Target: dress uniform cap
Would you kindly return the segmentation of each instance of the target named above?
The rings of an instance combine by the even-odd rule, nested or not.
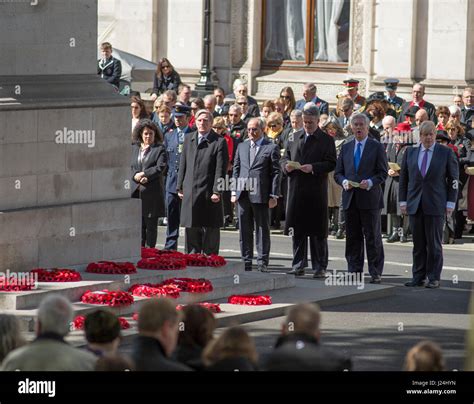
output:
[[[348,89],[358,88],[359,80],[353,79],[347,79],[343,81],[343,82]]]
[[[395,78],[388,78],[384,80],[385,85],[385,89],[393,91],[396,90],[399,82],[399,80]]]
[[[175,108],[175,112],[174,115],[179,117],[180,116],[189,116],[191,112],[191,108],[185,105],[180,105],[176,104],[174,110]]]

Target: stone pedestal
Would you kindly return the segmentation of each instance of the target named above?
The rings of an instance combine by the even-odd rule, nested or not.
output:
[[[116,93],[112,86],[96,75],[97,35],[97,0],[85,0],[66,2],[55,0],[39,0],[35,6],[25,2],[0,2],[0,53],[2,57],[0,68],[0,270],[26,271],[36,266],[50,267],[85,264],[93,260],[126,258],[139,255],[140,241],[140,201],[130,199],[130,123],[129,100]]]

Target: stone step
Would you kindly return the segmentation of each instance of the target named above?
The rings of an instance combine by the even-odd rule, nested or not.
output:
[[[226,265],[222,267],[188,267],[182,270],[151,270],[137,269],[137,274],[125,275],[116,275],[94,274],[85,272],[85,267],[79,267],[73,268],[80,271],[83,281],[79,282],[55,283],[49,283],[39,282],[37,289],[27,292],[12,293],[10,292],[0,292],[0,308],[7,310],[14,310],[29,309],[37,307],[43,298],[52,293],[59,293],[65,296],[72,302],[79,301],[81,297],[87,290],[96,291],[105,289],[114,290],[126,290],[132,285],[138,283],[160,283],[167,279],[175,277],[204,278],[211,280],[215,280],[219,278],[237,275],[245,274],[244,263],[236,261],[228,261]]]
[[[233,294],[247,294],[265,292],[272,290],[284,288],[292,288],[295,284],[295,280],[294,276],[276,273],[265,273],[252,272],[220,277],[212,280],[213,287],[213,291],[206,293],[190,293],[182,292],[180,298],[173,300],[178,304],[186,304],[209,301],[223,300],[227,301],[227,297]],[[149,298],[134,297],[135,301],[132,306],[120,307],[111,307],[87,304],[78,301],[79,299],[72,300],[75,315],[84,315],[99,308],[106,308],[112,311],[119,316],[127,316],[139,311],[140,308]],[[22,330],[28,331],[32,331],[37,313],[37,308],[32,309],[14,310],[3,310],[4,313],[8,313],[16,315],[19,319],[21,324]]]

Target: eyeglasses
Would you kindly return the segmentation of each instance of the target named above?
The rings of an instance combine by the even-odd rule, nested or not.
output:
[[[248,103],[246,102],[238,102],[238,105],[248,105]]]
[[[171,67],[168,65],[162,65],[161,67],[162,69],[169,68]]]
[[[213,127],[214,130],[221,130],[225,129],[225,127]]]
[[[268,124],[268,127],[273,128],[280,126],[280,124]]]
[[[289,99],[292,97],[288,96],[281,95],[280,98],[285,99]]]

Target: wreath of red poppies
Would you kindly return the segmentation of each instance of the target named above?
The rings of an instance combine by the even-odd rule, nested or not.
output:
[[[213,254],[209,255],[201,254],[186,254],[186,261],[188,266],[192,266],[205,267],[205,266],[212,267],[218,267],[226,265],[226,260],[221,256]]]
[[[41,268],[36,268],[32,270],[31,269],[31,273],[37,274],[38,280],[40,282],[77,282],[82,280],[81,274],[76,270],[61,268],[53,268],[49,269]]]
[[[164,255],[159,255],[148,258],[143,258],[137,263],[137,267],[142,269],[153,270],[181,270],[186,268],[186,259],[178,257],[173,256],[169,256],[166,254],[162,254]]]
[[[132,274],[137,272],[135,267],[132,263],[128,262],[98,261],[100,262],[95,262],[88,264],[87,269],[86,267],[86,272],[90,273],[103,274]]]
[[[197,304],[209,310],[213,313],[221,313],[222,311],[220,305],[221,304],[214,303],[202,302]],[[176,308],[178,310],[182,310],[186,305],[177,305]]]
[[[85,316],[79,315],[74,318],[73,323],[73,329],[76,330],[82,330],[84,329],[85,321]],[[123,317],[118,317],[121,329],[128,329],[131,327],[128,321]]]
[[[122,291],[110,291],[106,289],[100,291],[87,291],[82,295],[81,300],[84,303],[90,304],[105,305],[113,307],[128,306],[134,304],[134,298],[130,293]]]
[[[211,281],[203,278],[196,279],[188,278],[172,278],[164,281],[162,284],[167,285],[174,285],[178,287],[181,291],[191,293],[207,293],[212,291],[213,287]]]
[[[177,286],[173,285],[154,284],[148,283],[143,284],[138,284],[134,285],[129,288],[128,292],[134,296],[143,297],[163,297],[176,298],[180,297],[180,290]]]
[[[271,297],[267,295],[231,295],[228,299],[228,303],[232,304],[241,305],[271,305],[272,303]]]
[[[35,288],[34,282],[31,282],[31,279],[23,280],[18,278],[14,276],[7,279],[0,278],[0,292],[16,292],[29,291]]]

